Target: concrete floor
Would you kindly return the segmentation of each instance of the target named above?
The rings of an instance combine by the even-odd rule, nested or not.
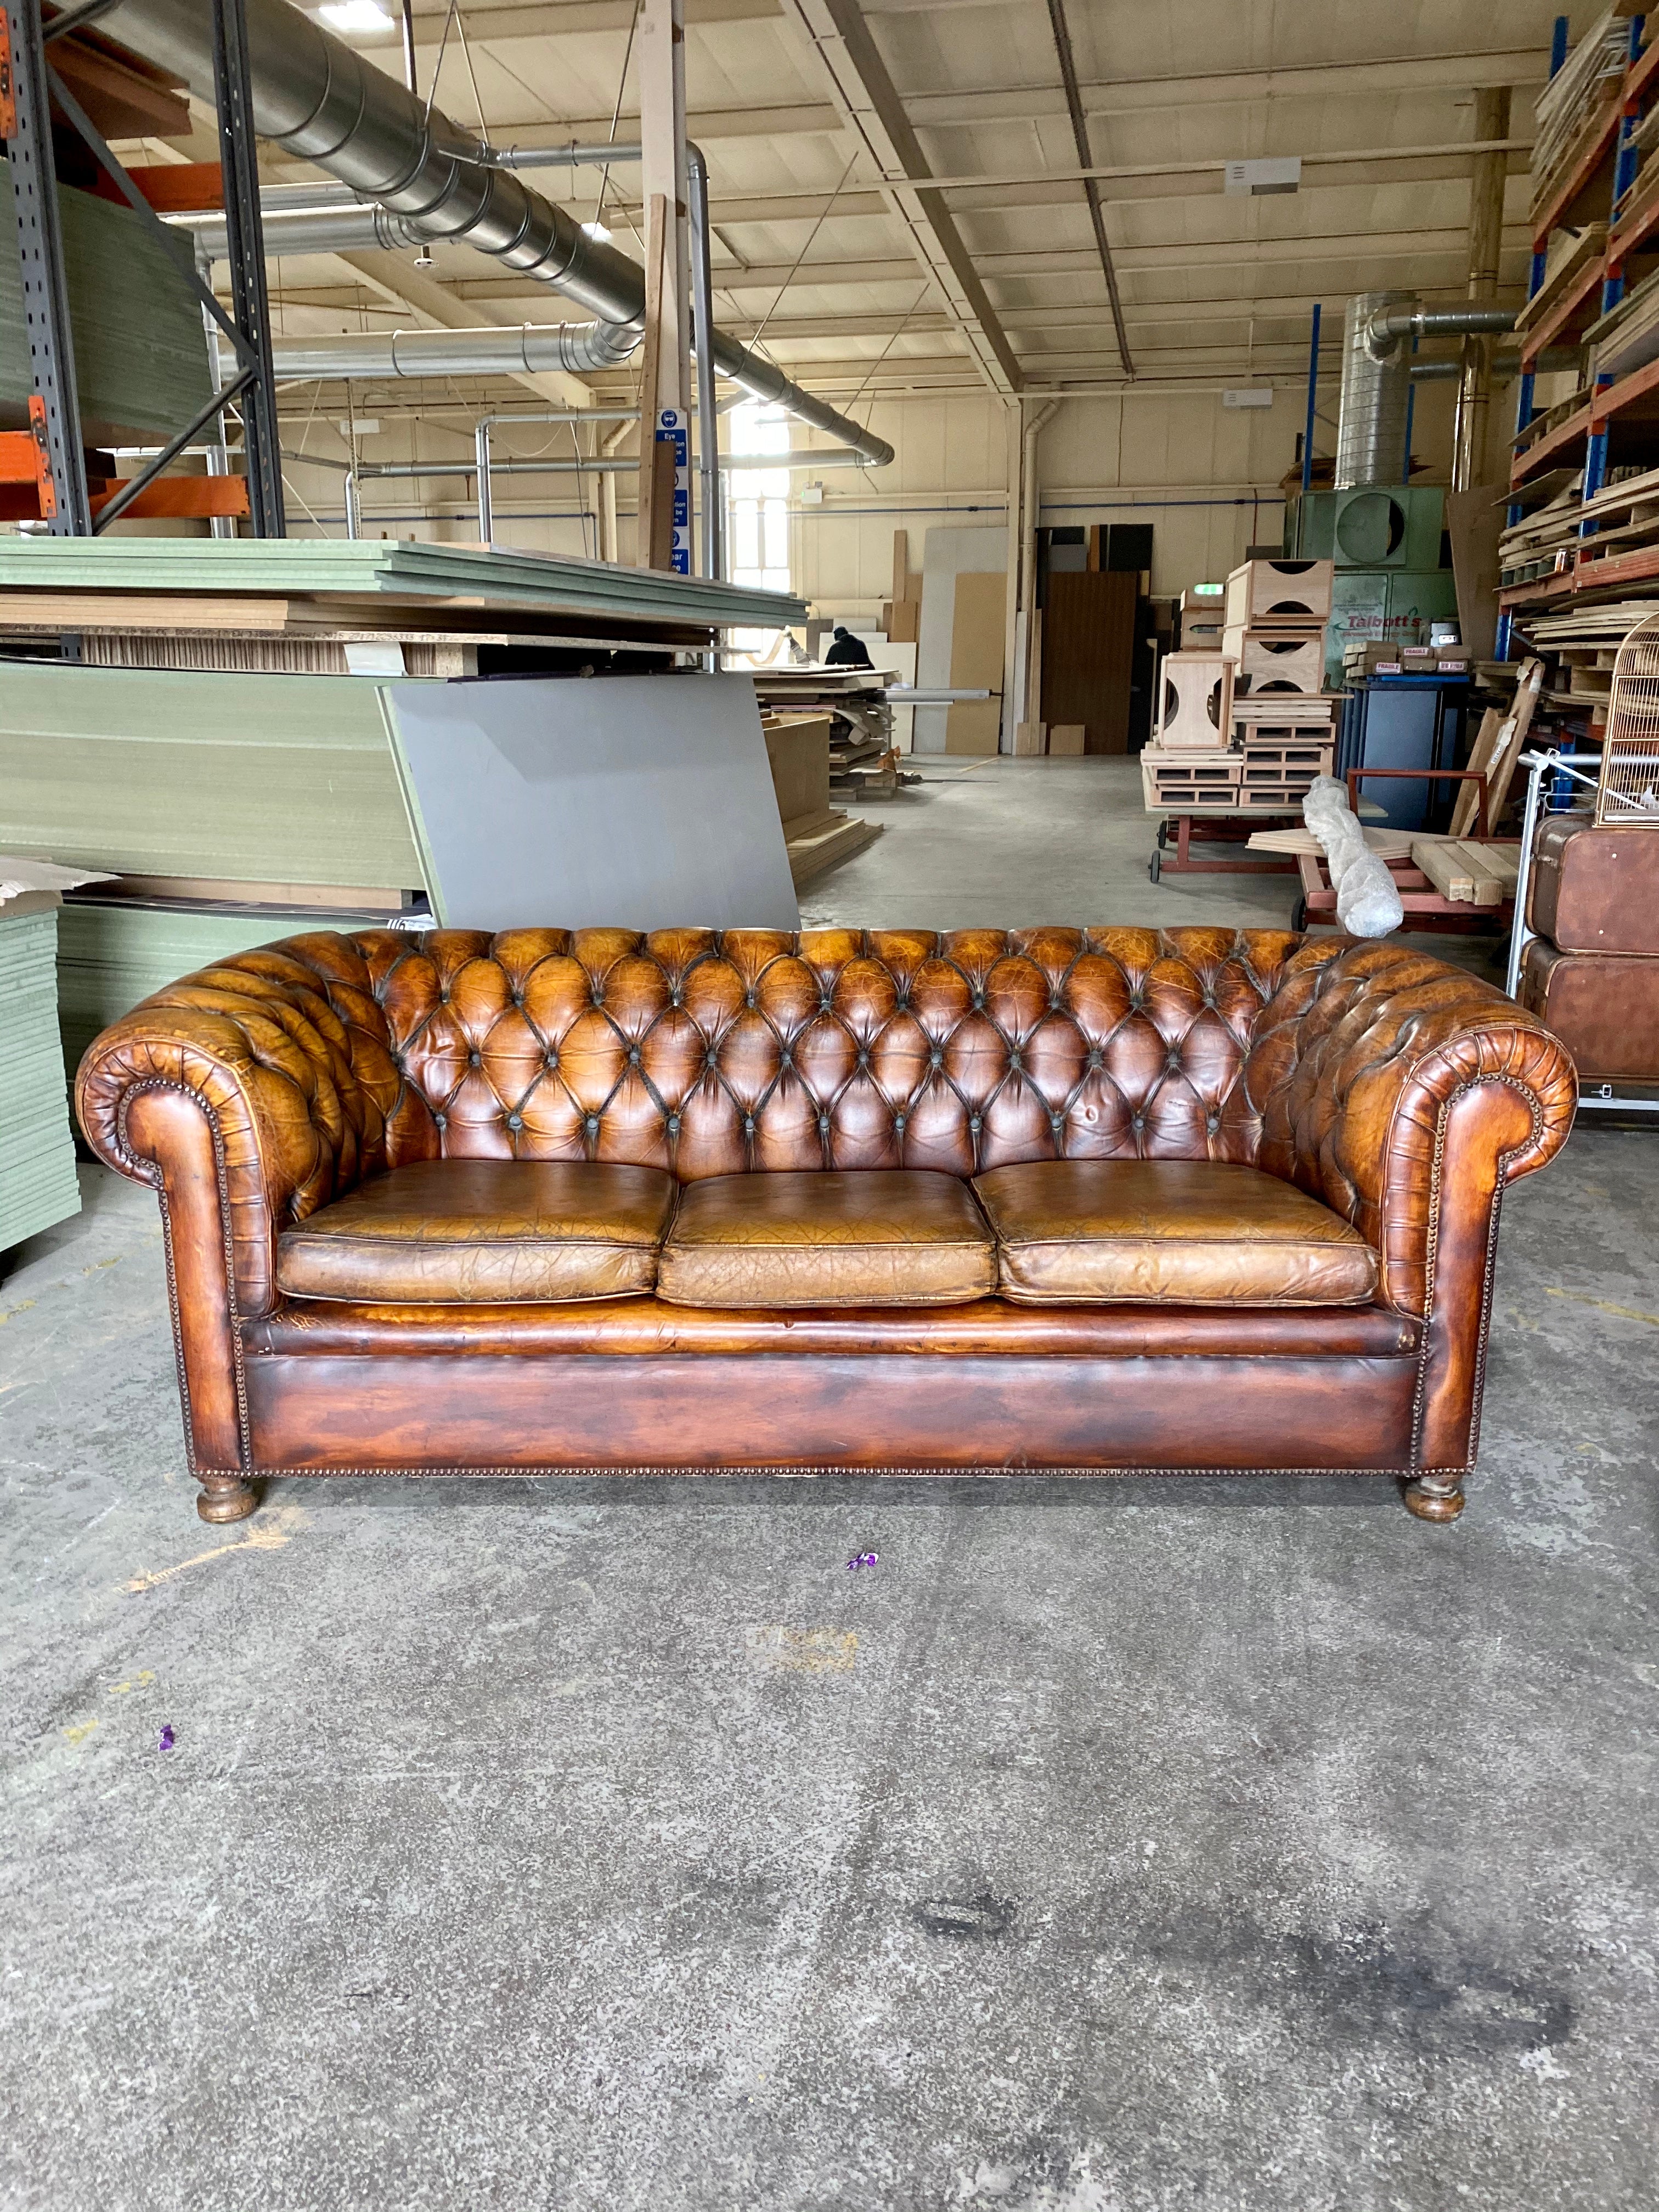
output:
[[[82,1218],[13,1255],[0,1291],[6,1778],[0,1946],[0,2204],[52,2212],[453,2208],[755,2212],[1609,2212],[1655,2201],[1659,1878],[1653,1839],[1659,1135],[1591,1127],[1506,1203],[1480,1480],[1455,1527],[1415,1523],[1387,1485],[1335,1482],[276,1484],[252,1522],[212,1531],[196,1521],[182,1458],[154,1201],[91,1168]],[[1088,811],[1091,769],[1006,763],[944,790],[818,893],[825,914],[902,921],[1275,917],[1285,896],[1219,878],[1152,888],[1113,857],[1145,858],[1145,820],[1102,836]]]

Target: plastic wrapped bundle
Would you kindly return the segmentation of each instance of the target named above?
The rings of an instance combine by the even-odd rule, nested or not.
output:
[[[1401,925],[1404,912],[1394,878],[1384,861],[1366,845],[1361,825],[1350,808],[1344,783],[1333,777],[1322,775],[1316,779],[1303,800],[1304,821],[1325,850],[1336,899],[1337,920],[1344,929],[1355,935],[1370,938],[1385,936]]]

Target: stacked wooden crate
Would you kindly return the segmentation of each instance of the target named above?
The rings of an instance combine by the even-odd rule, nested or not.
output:
[[[1255,560],[1243,563],[1228,579],[1219,646],[1167,656],[1162,665],[1154,743],[1141,753],[1144,801],[1149,811],[1231,813],[1294,810],[1316,775],[1331,772],[1337,698],[1322,690],[1326,627],[1330,617],[1333,563]]]

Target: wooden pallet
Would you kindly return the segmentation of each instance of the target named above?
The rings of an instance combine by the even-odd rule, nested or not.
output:
[[[1415,838],[1410,850],[1411,862],[1449,902],[1496,908],[1514,895],[1518,875],[1519,843],[1504,844],[1447,838]]]

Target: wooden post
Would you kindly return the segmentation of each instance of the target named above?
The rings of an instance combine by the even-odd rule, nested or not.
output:
[[[1486,452],[1495,338],[1487,333],[1465,335],[1455,418],[1452,483],[1453,491],[1465,491],[1485,482]],[[1475,155],[1472,164],[1469,204],[1468,295],[1470,304],[1489,307],[1496,303],[1501,247],[1507,155],[1498,153]],[[1498,88],[1477,90],[1474,128],[1477,140],[1503,140],[1509,135],[1510,89]]]
[[[690,301],[684,71],[684,0],[642,0],[636,38],[641,106],[641,183],[647,209],[659,195],[672,214],[660,270],[660,330],[655,385],[648,395],[653,410],[672,407],[687,411],[691,401],[690,368]]]

